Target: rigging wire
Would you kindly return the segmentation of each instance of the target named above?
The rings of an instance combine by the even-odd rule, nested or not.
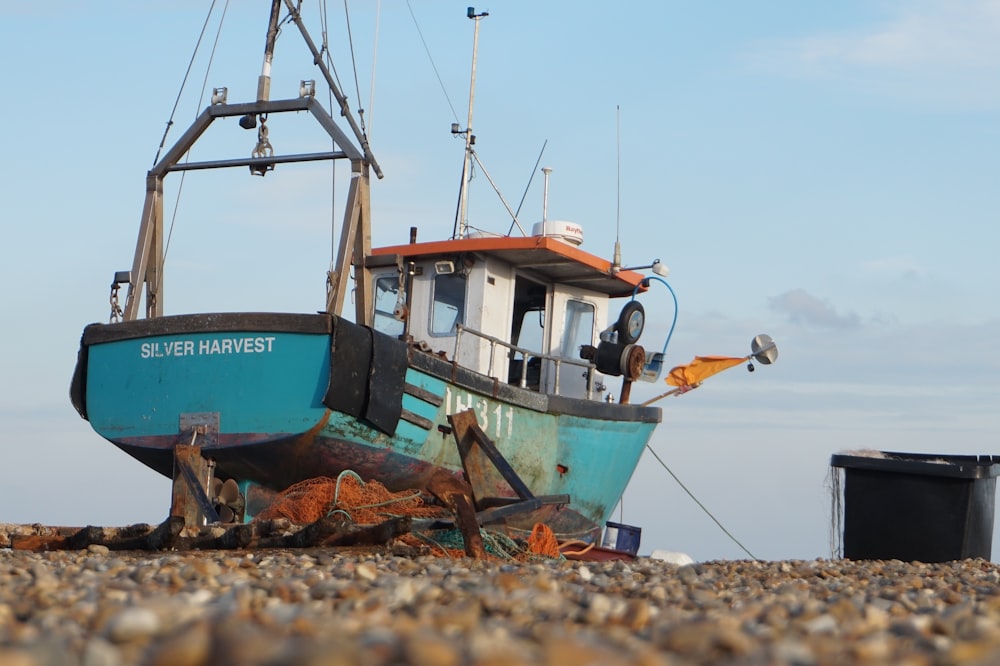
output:
[[[359,122],[363,134],[367,136],[367,132],[365,127],[364,110],[363,106],[361,106],[360,87],[358,78],[356,58],[354,48],[350,17],[348,9],[348,0],[344,0],[344,7],[349,46],[357,98],[358,98],[359,107],[357,111],[359,115]]]
[[[229,0],[226,0],[219,22],[202,85],[196,110],[195,115],[197,117],[204,99],[206,89],[209,75],[220,38],[222,29],[228,8]],[[161,260],[161,266],[165,266],[167,256],[178,212],[180,199],[185,180],[186,171],[182,171],[181,176],[176,195],[170,222]],[[190,149],[185,156],[185,163],[189,161],[190,157]],[[202,34],[203,36],[205,28],[203,25]],[[199,45],[202,37],[199,36]],[[197,53],[198,47],[196,46],[195,53]],[[190,72],[190,63],[187,71]],[[191,60],[194,61],[194,53]],[[213,1],[212,6],[216,3]],[[205,20],[207,25],[208,19]],[[163,145],[161,142],[161,150]],[[211,16],[211,9],[209,16]],[[185,82],[187,77],[186,73]]]
[[[534,177],[537,172],[542,156],[547,145],[547,138],[544,142],[532,171],[525,189],[511,224],[508,229],[507,236],[509,236],[512,232],[524,203]]]
[[[320,51],[321,54],[326,54],[327,67],[332,74],[338,87],[343,91],[344,88],[337,70],[330,54],[328,38],[328,11],[325,0],[320,0],[320,9],[322,29],[322,43]],[[331,111],[332,114],[333,105],[332,103],[333,97],[332,90],[330,91]]]
[[[733,542],[754,561],[759,559],[752,553],[722,525],[720,521],[704,506],[657,454],[647,442],[646,447],[663,468],[665,469],[684,491]]]
[[[407,7],[412,18],[417,31],[438,81],[447,102],[452,112],[455,121],[460,123],[457,113],[447,92],[422,32],[409,0],[407,0]]]
[[[327,275],[327,286],[331,286],[331,272],[338,252],[336,232],[336,172],[337,160],[331,160],[331,197],[330,201],[331,207],[331,268]],[[336,75],[331,54],[328,48],[328,12],[326,0],[318,0],[323,42],[321,53],[324,53],[327,66]],[[332,89],[327,85],[328,104],[331,112],[334,107],[334,97]],[[336,141],[331,139],[332,148],[336,151]]]
[[[213,0],[211,4],[186,70],[179,90],[155,157],[153,163],[154,165],[158,162],[168,134],[173,124],[173,119],[175,115],[189,75],[196,57],[209,22],[215,7],[215,0]]]
[[[378,44],[378,40],[380,29],[381,5],[381,0],[376,3],[376,16],[374,40],[372,58],[372,65],[369,102],[368,108],[369,110],[369,133],[372,126],[376,75]]]

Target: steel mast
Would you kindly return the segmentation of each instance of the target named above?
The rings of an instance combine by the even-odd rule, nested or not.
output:
[[[475,22],[469,99],[467,125],[464,131],[460,130],[457,123],[452,125],[452,134],[465,133],[465,152],[463,165],[458,208],[456,216],[455,229],[456,238],[464,238],[467,234],[468,222],[467,218],[468,206],[468,185],[471,167],[472,150],[475,140],[472,130],[476,68],[479,26],[480,19],[489,15],[488,11],[477,14],[472,6],[467,8],[467,17]]]

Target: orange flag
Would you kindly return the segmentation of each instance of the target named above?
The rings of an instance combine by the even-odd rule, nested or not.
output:
[[[693,387],[709,377],[745,361],[746,357],[702,356],[697,356],[690,364],[674,367],[670,372],[665,380],[667,384],[679,387]]]

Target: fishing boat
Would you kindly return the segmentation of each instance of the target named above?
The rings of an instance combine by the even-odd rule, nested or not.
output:
[[[256,101],[229,104],[225,90],[216,90],[211,103],[149,172],[132,269],[114,274],[111,321],[85,327],[71,387],[72,403],[98,434],[145,465],[170,478],[192,477],[217,510],[219,484],[239,488],[220,503],[241,509],[208,517],[237,520],[251,517],[254,493],[274,493],[309,478],[352,472],[392,489],[423,488],[441,472],[467,481],[478,466],[469,458],[468,435],[487,456],[487,471],[478,476],[477,509],[514,531],[544,520],[560,537],[594,541],[621,497],[661,416],[660,407],[630,403],[632,382],[659,378],[664,353],[640,346],[646,315],[637,297],[667,273],[659,260],[633,269],[583,250],[581,226],[544,218],[526,234],[474,234],[462,223],[468,198],[463,193],[452,235],[442,240],[420,241],[415,228],[401,244],[371,248],[370,178],[383,172],[292,0],[273,0]],[[351,177],[336,260],[328,276],[326,304],[316,313],[271,312],[164,314],[164,182],[169,173],[241,166],[260,176],[285,163],[342,159],[350,164]],[[340,107],[337,121],[318,100],[313,82],[303,82],[298,98],[271,101],[269,70],[281,11],[297,27]],[[266,122],[278,114],[307,113],[333,141],[334,151],[277,156],[267,140]],[[258,144],[251,156],[208,162],[185,161],[193,145],[213,123],[234,124],[246,129],[258,128]],[[474,156],[470,128],[452,130],[466,135],[465,172]],[[190,467],[177,454],[194,446],[199,465]],[[353,318],[344,312],[349,284],[354,294]],[[516,503],[522,510],[501,512]]]

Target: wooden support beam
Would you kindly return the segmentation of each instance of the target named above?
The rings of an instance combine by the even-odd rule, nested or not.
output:
[[[465,547],[465,555],[475,559],[485,559],[487,555],[480,530],[480,523],[475,512],[472,487],[467,483],[442,470],[438,470],[427,484],[427,490],[444,503],[455,513],[457,526],[462,534]]]
[[[481,503],[486,498],[484,490],[490,486],[488,479],[490,472],[487,462],[491,464],[518,497],[527,501],[535,496],[490,439],[481,429],[474,411],[470,409],[465,411],[448,416],[467,478],[472,486],[477,504],[481,508]]]
[[[55,534],[41,535],[11,535],[11,548],[15,550],[43,551],[56,550],[82,550],[91,545],[101,545],[113,550],[161,550],[172,546],[184,526],[183,519],[179,516],[172,516],[158,526],[139,524],[123,527],[105,527],[89,526],[75,529],[71,534],[63,534],[61,530]]]
[[[477,519],[471,496],[463,494],[459,495],[451,495],[456,517],[457,525],[463,536],[465,554],[471,558],[479,560],[486,559],[487,554],[480,530],[480,525]]]
[[[210,481],[211,471],[208,461],[201,456],[201,447],[194,445],[177,445],[174,449],[174,468],[170,516],[181,516],[184,520],[184,526],[199,527],[205,524],[206,520],[210,523],[219,522],[219,517],[207,493],[207,488]]]
[[[291,534],[286,533],[289,527],[288,521],[265,521],[234,525],[218,525],[186,530],[182,516],[172,516],[158,526],[136,525],[125,527],[103,527],[89,526],[82,528],[48,529],[49,533],[10,535],[10,548],[17,550],[43,551],[58,550],[80,550],[92,545],[101,545],[113,550],[133,550],[152,551],[170,548],[176,550],[211,549],[341,547],[386,545],[393,539],[412,530],[412,519],[406,516],[394,518],[375,525],[360,525],[348,522],[339,517],[325,517]]]

